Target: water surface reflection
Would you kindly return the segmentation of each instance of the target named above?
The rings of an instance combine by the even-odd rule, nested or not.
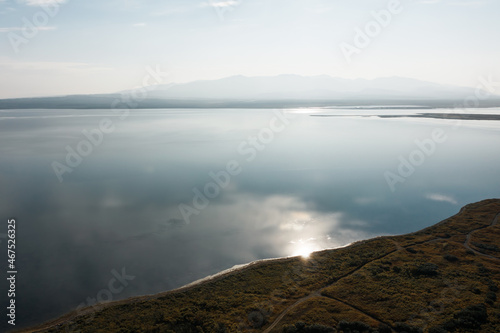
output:
[[[455,213],[465,203],[498,196],[500,188],[500,157],[497,150],[500,145],[500,125],[490,122],[481,125],[465,122],[458,128],[447,121],[399,119],[310,117],[307,110],[287,110],[291,123],[280,132],[249,162],[238,150],[238,146],[267,126],[275,113],[271,110],[138,110],[122,121],[107,110],[16,110],[0,112],[0,213],[5,218],[15,216],[18,220],[19,324],[32,324],[58,315],[96,296],[122,268],[135,277],[114,299],[172,289],[227,268],[258,259],[307,254],[311,251],[342,246],[357,240],[384,234],[397,234],[421,229]],[[415,139],[425,140],[436,127],[445,129],[448,139],[392,193],[383,177],[384,171],[397,169],[399,155],[408,156],[415,148]],[[104,116],[114,120],[115,129],[60,183],[51,166],[53,161],[65,162],[66,146],[76,147],[83,138],[82,130],[95,128]],[[194,189],[199,189],[212,180],[209,173],[223,170],[230,160],[238,161],[242,169],[209,205],[187,223],[179,210],[179,204],[192,204]]]

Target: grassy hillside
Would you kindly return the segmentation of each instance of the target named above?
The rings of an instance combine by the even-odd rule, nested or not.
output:
[[[500,215],[500,200],[492,199],[468,205],[456,215],[431,227],[409,235],[382,237],[356,243],[346,248],[316,252],[307,259],[298,257],[255,263],[235,272],[231,272],[197,285],[152,296],[145,296],[106,304],[72,313],[30,331],[55,332],[319,332],[429,332],[433,333],[454,332],[500,332],[500,303],[497,299],[500,275],[500,227],[497,223]]]

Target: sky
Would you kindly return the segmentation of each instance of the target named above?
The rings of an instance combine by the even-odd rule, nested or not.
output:
[[[494,0],[200,0],[0,0],[0,98],[65,95],[70,94],[110,93],[142,86],[151,70],[161,72],[161,83],[177,83],[220,78],[234,75],[267,76],[283,74],[324,75],[346,78],[408,77],[445,84],[474,87],[478,85],[480,77],[500,77],[500,19],[500,1]]]

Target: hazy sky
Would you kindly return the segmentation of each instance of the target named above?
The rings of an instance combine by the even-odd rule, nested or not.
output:
[[[404,76],[436,82],[476,87],[479,76],[491,75],[500,78],[500,0],[400,0],[371,0],[126,0],[0,0],[0,98],[83,93],[107,93],[140,86],[148,73],[145,67],[160,68],[169,74],[165,82],[184,82],[201,79],[213,79],[239,74],[250,76],[286,74],[316,75],[323,74],[348,78],[371,78],[387,76]],[[358,29],[370,31],[369,46],[355,42]],[[391,17],[380,15],[385,21],[377,23],[372,12],[393,9]],[[340,46],[348,44],[357,49],[348,62]]]

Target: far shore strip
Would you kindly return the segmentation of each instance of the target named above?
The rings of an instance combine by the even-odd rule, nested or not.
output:
[[[399,114],[391,115],[343,115],[310,115],[316,117],[367,117],[390,118],[429,118],[440,119],[463,120],[479,120],[500,121],[500,114],[471,114],[449,113],[420,113],[416,114],[409,114],[403,115]]]

